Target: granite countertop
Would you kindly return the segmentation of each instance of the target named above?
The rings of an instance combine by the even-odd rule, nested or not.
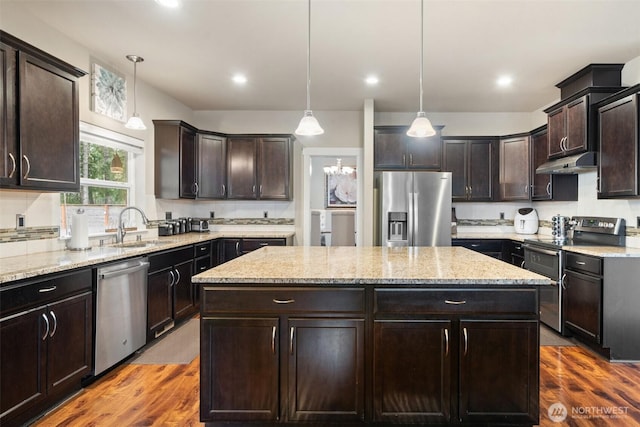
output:
[[[481,254],[462,247],[404,247],[400,248],[372,247],[298,247],[266,247],[199,274],[192,278],[193,283],[276,284],[347,284],[414,285],[547,285],[552,283],[550,279]]]
[[[96,247],[86,251],[74,251],[66,250],[36,253],[0,259],[0,284],[13,281],[79,268],[136,256],[143,256],[150,253],[208,241],[221,238],[288,238],[293,236],[295,232],[279,231],[216,231],[205,233],[190,233],[161,237],[151,240],[142,240],[147,244],[141,247],[129,246],[140,242],[133,240],[125,240],[124,248],[115,244]]]

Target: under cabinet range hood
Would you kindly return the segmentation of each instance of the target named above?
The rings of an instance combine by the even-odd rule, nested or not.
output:
[[[536,174],[576,174],[578,173],[592,171],[596,169],[596,152],[592,151],[552,160],[542,164],[536,170]]]

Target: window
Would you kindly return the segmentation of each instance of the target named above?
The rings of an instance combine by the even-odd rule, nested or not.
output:
[[[82,208],[88,216],[89,235],[97,235],[116,231],[120,211],[126,206],[135,204],[136,176],[135,170],[136,160],[142,153],[143,141],[80,121],[80,191],[76,193],[60,193],[61,217],[61,238],[70,235],[71,218],[73,213]],[[127,229],[136,229],[140,219],[133,211],[125,212],[124,222]]]

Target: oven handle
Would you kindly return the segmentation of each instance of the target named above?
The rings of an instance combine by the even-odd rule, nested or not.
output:
[[[536,252],[552,256],[559,256],[560,252],[561,251],[556,251],[543,249],[535,247],[531,246],[533,245],[524,244],[525,249],[535,252]]]

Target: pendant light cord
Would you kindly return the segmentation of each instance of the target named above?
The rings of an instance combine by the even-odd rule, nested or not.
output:
[[[423,11],[424,5],[424,0],[421,0],[421,30],[420,34],[421,39],[420,62],[420,81],[419,79],[420,87],[420,112],[423,112],[423,70],[424,58],[423,60],[424,52],[424,21],[424,15]]]
[[[311,22],[311,0],[308,0],[308,27],[307,60],[307,110],[311,110],[310,103],[310,78],[311,80],[310,73],[310,57],[311,41],[310,43],[311,32],[310,28]]]
[[[136,92],[137,72],[137,61],[134,61],[134,104],[134,114],[138,113],[137,112],[136,96]]]

